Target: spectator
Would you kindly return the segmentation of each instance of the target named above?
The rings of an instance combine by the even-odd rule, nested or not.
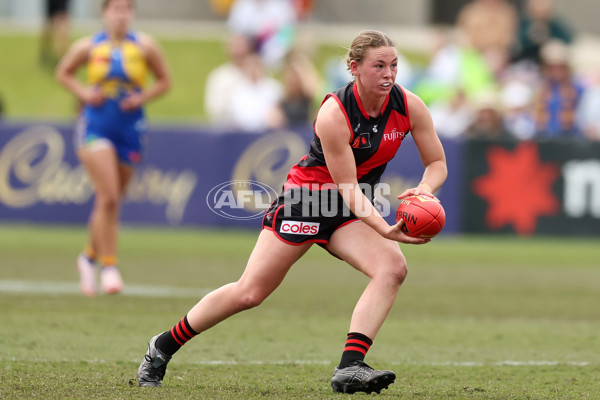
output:
[[[555,15],[552,2],[551,0],[527,0],[524,13],[521,15],[517,33],[513,59],[515,61],[528,61],[539,65],[541,62],[540,50],[543,45],[552,39],[558,39],[568,44],[572,42],[573,35],[569,27],[559,18]]]
[[[279,67],[287,53],[294,44],[295,25],[297,20],[296,9],[290,0],[236,0],[231,7],[227,22],[229,28],[231,32],[245,35],[251,37],[255,42],[256,48],[267,67]]]
[[[430,106],[430,109],[436,131],[440,137],[453,138],[459,138],[463,136],[468,128],[473,122],[474,118],[474,111],[465,94],[462,90],[458,90],[453,98],[448,101],[437,101]]]
[[[421,79],[414,85],[413,90],[429,105],[435,105],[432,112],[439,115],[440,109],[456,107],[463,95],[469,100],[481,92],[493,89],[496,84],[493,74],[479,52],[467,46],[460,42],[462,35],[455,39],[446,34],[440,32],[437,43],[435,45],[431,61]],[[451,105],[456,100],[457,104]]]
[[[506,0],[472,0],[461,8],[458,15],[457,26],[461,33],[465,35],[468,44],[481,53],[494,73],[498,74],[508,63],[510,59],[510,50],[515,38],[518,16],[516,9]]]
[[[519,140],[525,140],[533,138],[536,133],[536,129],[533,114],[533,88],[526,83],[516,80],[506,83],[501,92],[503,112],[503,124],[506,131]]]
[[[600,141],[600,69],[590,78],[589,84],[585,90],[577,111],[577,121],[583,133],[589,140]]]
[[[210,0],[209,3],[210,6],[212,11],[216,14],[223,17],[227,16],[229,13],[232,5],[235,0]]]
[[[45,17],[41,37],[40,58],[40,62],[43,67],[47,67],[53,71],[58,61],[66,52],[69,45],[69,35],[70,31],[69,14],[69,6],[70,0],[45,0]]]
[[[409,88],[413,82],[414,78],[414,74],[412,66],[407,58],[400,52],[398,54],[397,70],[397,74],[395,82],[400,85],[406,88]]]
[[[315,5],[315,0],[291,0],[292,3],[295,9],[296,14],[298,20],[302,20],[306,18],[313,12]]]
[[[319,81],[316,69],[308,57],[297,51],[292,51],[286,58],[283,69],[283,76],[284,94],[280,104],[282,124],[287,125],[308,125],[314,117],[313,112],[313,108],[315,97],[318,87]]]
[[[238,34],[234,34],[228,39],[226,53],[227,51],[228,61],[210,72],[207,78],[205,93],[205,109],[208,121],[215,126],[223,126],[230,118],[229,109],[233,94],[239,82],[244,79],[244,73],[242,69],[244,60],[252,51],[253,46],[249,38],[243,35]]]
[[[576,121],[576,114],[583,92],[583,87],[574,79],[570,65],[570,55],[568,46],[561,41],[553,40],[544,45],[541,50],[542,68],[542,82],[535,95],[534,106],[535,120],[539,137],[547,138],[568,137],[577,137],[582,135]]]
[[[504,129],[502,121],[502,115],[498,95],[495,91],[487,91],[479,94],[474,100],[475,116],[474,120],[465,133],[467,138],[478,138],[499,139],[508,137],[507,133]]]
[[[258,54],[252,53],[245,57],[241,67],[245,75],[235,86],[229,106],[228,114],[233,127],[247,133],[261,133],[266,130],[281,126],[282,122],[278,113],[278,105],[283,95],[283,90],[280,83],[267,75],[262,60]]]
[[[328,59],[325,64],[324,72],[325,78],[325,86],[324,90],[328,93],[350,82],[353,78],[349,71],[347,69],[345,62],[342,58],[333,56]]]

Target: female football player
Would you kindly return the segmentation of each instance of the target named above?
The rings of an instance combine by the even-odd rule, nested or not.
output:
[[[97,275],[95,261],[99,261],[102,290],[107,293],[116,293],[122,291],[123,283],[117,264],[117,238],[120,203],[134,170],[134,165],[140,161],[145,128],[144,104],[164,94],[170,87],[170,77],[164,56],[154,39],[145,34],[130,30],[134,9],[133,0],[105,0],[101,9],[105,28],[94,36],[82,38],[73,44],[57,67],[56,79],[83,104],[75,135],[76,149],[78,158],[88,173],[94,188],[95,198],[88,226],[89,233],[88,244],[78,258],[77,265],[80,275],[80,288],[83,294],[90,296],[97,294]],[[76,76],[77,71],[85,66],[87,70],[87,82],[83,83]],[[155,78],[152,85],[146,86],[149,71]]]
[[[373,186],[378,183],[387,162],[393,158],[406,135],[413,134],[425,171],[418,186],[404,191],[400,198],[415,194],[430,196],[445,182],[447,171],[444,150],[436,134],[428,108],[417,96],[395,84],[398,54],[394,42],[386,35],[377,31],[364,31],[355,38],[347,55],[347,65],[354,78],[349,84],[326,96],[317,115],[309,154],[291,169],[281,195],[267,211],[263,219],[263,227],[241,278],[206,295],[171,329],[153,337],[138,371],[138,381],[141,386],[161,386],[168,362],[176,351],[193,337],[241,311],[257,306],[278,287],[293,264],[304,255],[313,243],[317,243],[367,276],[370,281],[356,305],[350,321],[349,331],[339,365],[335,370],[331,382],[334,391],[347,393],[380,391],[396,380],[393,371],[373,369],[364,362],[364,358],[393,304],[398,291],[407,274],[406,260],[397,243],[425,244],[431,239],[411,238],[402,231],[403,220],[390,226],[373,205]],[[312,208],[309,203],[316,199],[324,203]]]

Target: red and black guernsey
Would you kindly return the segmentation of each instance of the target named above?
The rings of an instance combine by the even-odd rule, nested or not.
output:
[[[335,185],[326,165],[320,139],[315,131],[308,155],[304,156],[299,163],[291,168],[283,191],[266,212],[263,221],[263,227],[273,231],[277,237],[287,243],[296,245],[311,242],[326,245],[333,234],[337,229],[359,219],[346,205]],[[346,86],[326,96],[323,102],[330,98],[335,99],[346,118],[352,137],[348,144],[353,151],[357,170],[357,179],[363,192],[372,203],[375,192],[375,186],[379,182],[388,162],[394,157],[404,138],[410,129],[410,125],[405,93],[400,86],[394,85],[385,100],[379,117],[371,118],[366,112],[361,102],[355,84],[351,83]],[[338,133],[345,136],[348,132],[343,130]]]
[[[370,117],[364,109],[359,96],[356,84],[352,82],[347,85],[326,96],[322,104],[331,97],[337,101],[346,118],[352,137],[349,143],[353,151],[357,169],[357,179],[359,183],[365,183],[373,187],[379,182],[388,162],[394,157],[404,138],[410,132],[410,123],[405,91],[398,85],[394,85],[385,100],[379,117]],[[316,132],[311,142],[309,153],[301,159],[299,163],[291,168],[284,186],[285,190],[310,184],[313,188],[315,184],[332,184],[333,180],[326,165],[320,140]]]

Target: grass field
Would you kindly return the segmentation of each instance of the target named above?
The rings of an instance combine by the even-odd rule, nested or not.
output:
[[[41,67],[38,60],[39,42],[37,34],[29,34],[21,32],[12,33],[0,27],[0,52],[3,60],[0,64],[0,98],[4,103],[6,119],[41,119],[67,121],[74,119],[75,105],[73,97],[54,80],[53,72]],[[206,78],[211,70],[226,61],[225,48],[223,40],[206,39],[181,39],[157,37],[167,59],[172,74],[173,84],[171,91],[166,95],[149,104],[148,111],[150,122],[173,123],[201,123],[205,121],[204,102],[204,94]],[[348,44],[319,44],[315,43],[310,55],[318,71],[324,76],[326,63],[332,58],[342,59],[346,52],[345,48]],[[426,63],[427,55],[423,53],[404,54],[415,64],[422,65]],[[330,89],[324,83],[322,91]],[[319,94],[315,104],[319,104],[321,99]]]
[[[42,68],[38,62],[39,40],[36,34],[0,32],[0,51],[3,61],[0,65],[0,96],[4,103],[6,117],[12,119],[34,118],[56,120],[70,120],[74,118],[75,104],[73,97],[54,80],[53,71]],[[189,39],[157,38],[166,55],[173,79],[173,87],[167,95],[148,105],[148,113],[152,122],[198,123],[205,120],[204,105],[204,94],[206,78],[209,72],[226,60],[223,41],[208,39]],[[314,61],[319,70],[323,70],[324,63],[331,57],[342,57],[345,52],[344,47],[332,45],[318,45],[314,51]]]
[[[163,388],[139,388],[134,378],[150,336],[173,326],[205,292],[238,278],[256,237],[256,232],[124,228],[121,237],[121,270],[128,285],[123,295],[88,298],[78,295],[74,258],[84,241],[84,228],[5,225],[0,227],[0,399],[143,399],[341,399],[348,395],[334,395],[328,382],[342,350],[352,308],[367,281],[358,273],[315,246],[293,269],[277,292],[257,308],[235,316],[187,344],[170,362]],[[497,237],[441,237],[426,246],[403,246],[409,262],[409,276],[393,309],[366,360],[375,367],[396,370],[397,382],[381,394],[381,398],[431,399],[598,399],[600,388],[600,269],[598,240]]]

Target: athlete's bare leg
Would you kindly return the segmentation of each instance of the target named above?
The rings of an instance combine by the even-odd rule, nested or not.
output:
[[[273,292],[280,284],[291,267],[310,247],[311,243],[298,246],[287,244],[278,239],[271,230],[263,229],[260,234],[248,261],[246,268],[240,279],[236,282],[228,284],[208,294],[189,311],[187,317],[191,327],[199,333],[208,329],[229,317],[241,311],[257,306]]]
[[[78,152],[79,159],[86,169],[93,183],[95,194],[94,206],[89,221],[89,228],[90,244],[99,256],[109,255],[116,256],[117,249],[118,223],[121,198],[134,171],[132,167],[119,163],[116,151],[110,146],[84,148]]]
[[[340,227],[331,237],[327,248],[355,268],[369,277],[370,281],[355,307],[352,317],[349,332],[359,332],[373,340],[386,318],[395,300],[397,293],[407,274],[406,261],[397,243],[382,237],[370,227],[360,221]]]

